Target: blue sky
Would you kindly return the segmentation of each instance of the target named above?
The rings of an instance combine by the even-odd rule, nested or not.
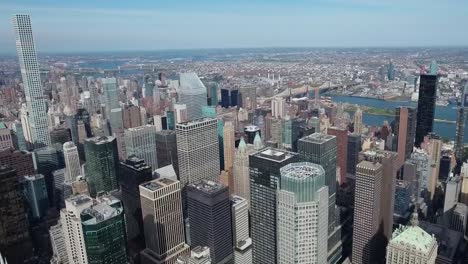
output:
[[[23,13],[31,15],[38,52],[108,51],[123,50],[142,50],[204,48],[257,47],[333,47],[388,46],[468,46],[468,0],[462,0],[228,0],[133,0],[79,0],[75,1],[63,0],[0,0],[0,53],[14,53],[15,49],[11,21],[12,14]]]

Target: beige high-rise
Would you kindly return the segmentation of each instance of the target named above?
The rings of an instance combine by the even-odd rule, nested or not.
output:
[[[176,263],[178,257],[182,255],[187,255],[190,251],[189,247],[185,242],[184,224],[183,220],[181,190],[181,186],[179,181],[166,178],[161,178],[140,185],[140,196],[145,235],[146,248],[142,253],[142,263],[152,263],[171,264]]]
[[[375,240],[379,232],[380,220],[380,207],[382,191],[382,164],[377,162],[361,161],[357,166],[356,174],[355,197],[354,222],[353,232],[352,259],[352,264],[366,264],[377,263],[376,254],[379,251],[386,250],[379,247]]]
[[[232,170],[234,160],[235,150],[235,133],[234,126],[232,122],[233,121],[226,121],[224,125],[223,137],[224,157],[224,164],[225,170],[230,171]],[[231,184],[230,187],[232,187]]]

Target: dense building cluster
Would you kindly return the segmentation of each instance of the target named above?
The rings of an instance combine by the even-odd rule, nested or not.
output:
[[[190,264],[194,263],[233,264],[352,263],[357,264],[392,263],[468,263],[466,244],[468,213],[468,163],[464,154],[464,108],[459,106],[456,142],[447,142],[434,132],[436,106],[451,95],[444,87],[442,99],[438,97],[449,73],[441,73],[434,62],[403,80],[403,76],[409,72],[398,59],[378,68],[372,78],[361,71],[353,77],[330,69],[333,80],[315,86],[306,77],[319,70],[306,62],[302,68],[291,67],[288,72],[276,65],[277,73],[258,71],[246,64],[235,75],[215,74],[222,65],[214,62],[211,74],[204,63],[187,67],[144,70],[144,74],[129,75],[120,71],[81,71],[61,65],[52,65],[46,73],[39,68],[29,15],[15,15],[13,19],[21,77],[16,86],[12,77],[2,89],[0,101],[13,103],[6,90],[21,87],[21,94],[10,109],[1,106],[0,142],[0,262],[18,263],[89,264]],[[417,107],[406,105],[392,109],[394,115],[378,127],[366,123],[367,108],[336,103],[320,93],[336,89],[343,94],[362,93],[381,82],[369,95],[376,98],[390,97],[401,90],[417,97]]]

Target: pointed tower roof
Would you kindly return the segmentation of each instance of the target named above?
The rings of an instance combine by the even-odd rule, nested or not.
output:
[[[255,150],[259,150],[263,148],[263,144],[259,133],[258,132],[257,130],[254,140],[254,148]]]
[[[244,137],[241,137],[238,147],[238,154],[241,155],[246,154],[247,152],[247,146],[245,142]]]

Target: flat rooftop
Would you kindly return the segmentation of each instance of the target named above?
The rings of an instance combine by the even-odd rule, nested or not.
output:
[[[293,157],[293,153],[291,152],[284,151],[277,149],[273,149],[275,148],[268,147],[252,155],[259,157],[271,160],[277,162],[281,162],[290,158]]]
[[[69,201],[75,206],[78,206],[82,204],[87,203],[91,201],[92,201],[91,197],[87,196],[89,195],[79,194],[81,195],[74,196],[67,199]]]
[[[320,144],[327,142],[336,137],[332,135],[328,135],[320,133],[314,133],[314,134],[304,137],[300,139],[301,141],[313,143]]]
[[[197,119],[196,119],[184,122],[177,124],[176,123],[176,127],[188,127],[202,124],[212,122],[217,122],[217,119],[213,118],[205,117]]]
[[[223,184],[212,181],[206,180],[202,180],[202,181],[195,183],[189,184],[189,186],[205,193],[211,194],[219,191],[225,188],[226,188]]]
[[[238,204],[243,202],[247,200],[246,199],[240,196],[234,195],[232,197],[231,195],[231,200],[233,204]]]
[[[103,144],[111,142],[116,138],[112,136],[99,136],[101,137],[97,137],[89,138],[85,139],[85,141],[92,142],[96,144]]]
[[[152,181],[141,184],[142,187],[147,189],[151,191],[155,191],[162,188],[172,184],[176,182],[175,181],[169,178],[161,178]]]
[[[363,161],[362,161],[356,166],[359,167],[363,167],[369,169],[376,170],[380,168],[382,166],[381,163],[377,162],[373,162],[365,160]]]

